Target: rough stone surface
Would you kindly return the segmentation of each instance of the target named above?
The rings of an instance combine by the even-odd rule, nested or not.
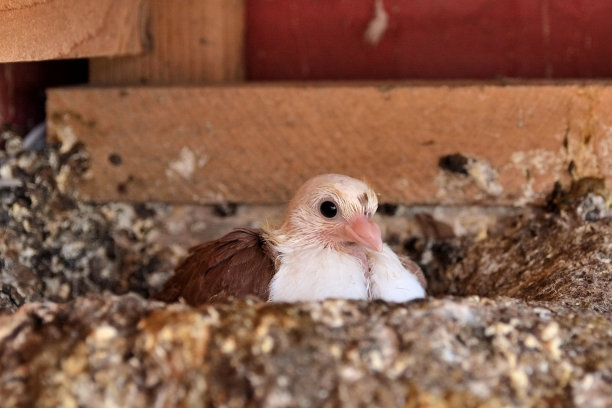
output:
[[[247,300],[194,309],[181,305],[167,306],[142,299],[136,295],[81,298],[67,304],[35,303],[24,306],[14,315],[0,318],[0,345],[2,364],[0,392],[5,407],[22,406],[147,406],[170,407],[195,406],[278,406],[548,406],[607,407],[612,393],[612,319],[605,315],[548,302],[528,302],[507,298],[492,300],[475,297],[432,299],[406,304],[371,303],[352,301],[330,301],[292,305],[263,303]]]
[[[0,242],[0,310],[14,311],[26,302],[46,299],[61,302],[92,293],[112,292],[117,293],[136,292],[146,296],[150,288],[159,286],[170,274],[181,251],[174,251],[172,246],[161,247],[155,242],[157,221],[167,212],[167,206],[159,204],[144,204],[136,205],[121,203],[91,204],[80,201],[72,191],[72,181],[86,173],[88,158],[75,140],[64,140],[40,152],[22,149],[20,136],[8,131],[0,133]]]

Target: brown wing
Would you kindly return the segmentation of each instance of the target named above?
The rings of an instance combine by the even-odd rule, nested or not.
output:
[[[268,301],[270,282],[275,272],[274,262],[275,254],[274,250],[264,238],[261,230],[253,229],[236,229],[219,239],[193,247],[188,256],[177,268],[173,277],[168,280],[161,292],[153,296],[153,299],[169,302],[175,302],[182,298],[191,305],[197,305],[224,300],[231,296],[242,297],[249,295],[254,295]]]
[[[427,281],[423,272],[417,263],[413,262],[409,257],[402,255],[398,255],[400,261],[404,267],[415,275],[418,281],[425,290],[427,289]]]

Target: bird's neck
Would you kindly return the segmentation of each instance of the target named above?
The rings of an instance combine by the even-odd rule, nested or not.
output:
[[[310,234],[304,233],[303,229],[298,232],[285,223],[278,229],[267,233],[269,239],[279,246],[284,246],[292,248],[294,250],[310,250],[314,248],[326,248],[353,256],[358,259],[366,271],[369,270],[367,256],[367,250],[358,244],[350,242],[339,242],[327,237],[317,232]]]

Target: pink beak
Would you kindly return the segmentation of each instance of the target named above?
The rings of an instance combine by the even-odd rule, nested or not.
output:
[[[367,248],[378,251],[381,251],[383,246],[380,229],[377,224],[370,219],[363,215],[353,217],[349,220],[348,225],[345,226],[345,232],[350,241],[353,241]]]

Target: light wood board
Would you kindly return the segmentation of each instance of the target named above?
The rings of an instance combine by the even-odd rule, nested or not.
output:
[[[152,46],[151,51],[143,55],[115,58],[95,58],[90,61],[90,82],[94,84],[126,85],[151,84],[164,85],[173,84],[234,82],[244,79],[244,29],[245,31],[244,0],[183,0],[179,1],[151,0],[151,20],[148,30]]]
[[[428,86],[338,83],[325,85],[281,84],[207,87],[99,88],[53,89],[48,94],[48,121],[50,136],[82,140],[91,157],[91,177],[80,185],[80,193],[88,199],[212,203],[227,201],[250,203],[276,203],[286,201],[301,182],[318,173],[339,172],[367,180],[379,194],[382,203],[519,204],[540,202],[556,181],[569,183],[568,167],[573,160],[576,177],[595,176],[612,177],[612,87],[604,83],[587,85],[526,85],[505,86],[471,85]],[[478,160],[470,176],[440,169],[440,157],[457,153]]]
[[[148,16],[148,0],[99,0],[93,1],[71,0],[0,0],[0,62],[34,61],[41,60],[73,58],[82,58],[94,56],[135,54],[143,52],[146,47],[145,27]]]

